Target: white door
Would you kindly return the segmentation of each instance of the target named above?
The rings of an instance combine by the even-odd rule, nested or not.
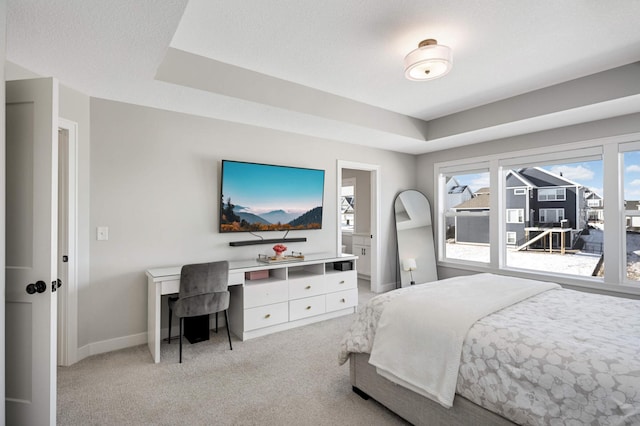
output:
[[[50,78],[6,82],[6,89],[6,194],[6,423],[13,425],[54,425],[56,420],[56,331],[57,301],[54,283],[57,278],[57,177],[58,87],[56,80]]]

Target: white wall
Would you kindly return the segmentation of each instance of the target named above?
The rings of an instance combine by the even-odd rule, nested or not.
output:
[[[395,252],[394,245],[392,203],[397,191],[414,186],[416,173],[414,156],[358,146],[277,131],[98,99],[91,99],[90,210],[90,285],[81,301],[79,345],[89,345],[111,339],[134,340],[146,332],[146,280],[144,272],[148,268],[220,259],[233,260],[251,258],[270,251],[270,245],[230,247],[228,242],[253,238],[249,234],[233,235],[218,233],[219,171],[221,159],[228,159],[326,169],[323,224],[323,230],[292,232],[289,236],[305,236],[308,242],[291,244],[290,248],[304,252],[335,252],[337,233],[336,167],[338,159],[381,165],[382,283],[394,282]],[[96,226],[109,226],[109,241],[95,241]],[[283,233],[263,233],[266,238],[277,237]]]

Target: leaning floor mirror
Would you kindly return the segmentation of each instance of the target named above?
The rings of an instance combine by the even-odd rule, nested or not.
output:
[[[430,204],[425,195],[416,190],[407,190],[399,193],[396,197],[394,203],[397,242],[398,266],[401,287],[406,287],[415,284],[419,284],[437,280],[437,274]]]

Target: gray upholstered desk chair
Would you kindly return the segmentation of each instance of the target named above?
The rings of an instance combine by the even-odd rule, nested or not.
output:
[[[180,345],[179,354],[180,364],[182,360],[182,339],[184,318],[216,313],[216,332],[217,330],[217,313],[224,310],[228,338],[231,351],[232,348],[227,311],[229,306],[230,294],[228,290],[228,261],[218,261],[207,263],[184,265],[181,270],[180,286],[178,297],[169,298],[169,344],[171,337],[171,321],[173,312],[180,320]]]

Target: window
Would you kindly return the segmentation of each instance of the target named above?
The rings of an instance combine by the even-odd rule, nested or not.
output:
[[[341,189],[340,207],[341,211],[341,228],[343,232],[353,232],[355,228],[355,179],[344,179]]]
[[[522,209],[507,209],[506,213],[507,217],[507,223],[524,223],[524,210]]]
[[[624,247],[626,247],[626,260],[623,266],[626,271],[625,275],[627,280],[638,282],[640,279],[640,174],[640,150],[623,153],[623,158],[624,172],[623,176],[624,184],[624,190],[623,209],[625,213],[624,228],[623,234],[625,242]]]
[[[489,220],[490,206],[489,202],[490,194],[489,172],[480,170],[466,173],[444,173],[440,175],[441,189],[444,196],[441,222],[445,225],[441,232],[440,251],[442,259],[451,259],[457,261],[489,263],[490,227]],[[462,186],[469,189],[465,191],[451,191],[450,187],[458,187]]]
[[[566,198],[566,188],[542,188],[538,190],[538,201],[564,201]]]
[[[439,179],[438,210],[442,216],[438,223],[438,262],[444,266],[466,268],[476,271],[486,267],[492,270],[516,270],[534,274],[569,276],[604,282],[604,215],[593,212],[604,212],[605,207],[594,209],[588,206],[587,200],[595,195],[606,204],[607,197],[604,193],[604,164],[617,166],[617,160],[605,164],[602,146],[581,146],[573,150],[551,153],[543,149],[532,149],[521,154],[515,153],[496,154],[480,158],[478,162],[469,164],[461,160],[434,165]],[[475,179],[481,166],[487,167],[482,174],[485,184],[473,186],[474,199],[453,208],[444,209],[446,189],[443,182],[450,177],[458,179],[462,185]],[[638,148],[638,204],[640,206],[640,142]],[[640,237],[640,212],[635,205],[628,205],[627,210],[634,209]],[[489,181],[500,183],[496,190],[501,193],[494,196]],[[638,281],[640,281],[640,245],[638,256]],[[617,169],[606,175],[616,180]],[[469,238],[481,234],[481,228],[484,232],[482,240]],[[611,282],[621,282],[613,274]]]
[[[544,223],[558,223],[565,219],[564,213],[564,209],[540,209],[539,216],[539,222]]]

